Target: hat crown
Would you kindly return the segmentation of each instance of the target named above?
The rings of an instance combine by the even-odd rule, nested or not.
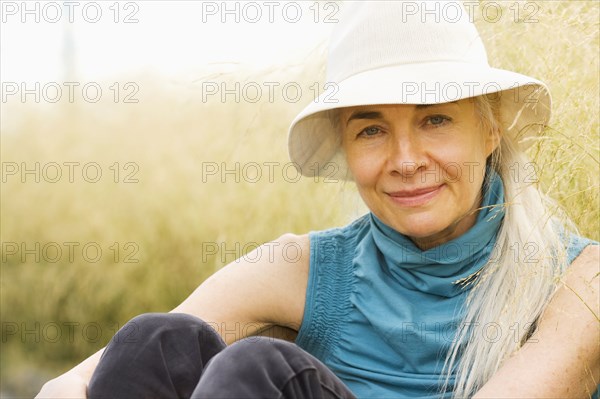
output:
[[[545,84],[531,77],[511,71],[489,67],[485,47],[462,2],[446,0],[408,1],[400,0],[370,1],[346,2],[338,25],[334,27],[329,47],[327,81],[334,83],[295,117],[289,129],[288,147],[291,160],[296,163],[301,173],[308,176],[315,171],[321,176],[349,179],[348,169],[340,143],[339,130],[333,120],[331,110],[364,105],[399,104],[436,104],[497,93],[491,100],[499,100],[499,124],[503,134],[526,148],[532,141],[526,139],[540,133],[550,118],[551,96]]]
[[[485,48],[478,33],[462,3],[457,1],[371,1],[353,2],[346,5],[339,22],[333,31],[329,47],[327,81],[339,82],[349,77],[362,72],[388,66],[430,63],[447,61],[460,62],[489,66]]]

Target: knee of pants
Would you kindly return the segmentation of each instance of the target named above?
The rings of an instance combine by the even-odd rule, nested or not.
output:
[[[118,397],[122,398],[141,397],[189,397],[201,375],[204,365],[225,346],[222,340],[215,330],[199,318],[186,314],[164,313],[150,313],[137,316],[125,324],[113,338],[105,350],[89,384],[90,397]]]
[[[153,339],[159,339],[172,332],[177,331],[201,332],[204,339],[212,339],[222,342],[221,338],[217,333],[210,325],[199,318],[188,314],[176,313],[146,313],[137,316],[128,321],[117,333],[112,340],[120,343],[137,342],[146,342]]]
[[[231,345],[226,348],[214,358],[211,367],[229,375],[234,374],[239,378],[245,376],[250,377],[267,371],[270,373],[282,373],[291,370],[298,370],[313,367],[309,360],[310,356],[295,344],[284,340],[261,336],[245,338]]]

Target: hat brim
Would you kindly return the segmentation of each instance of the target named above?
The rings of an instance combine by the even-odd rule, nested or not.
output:
[[[449,61],[384,67],[355,74],[339,82],[328,82],[323,86],[326,90],[299,113],[290,126],[288,136],[288,149],[290,158],[304,176],[323,175],[345,178],[348,172],[339,150],[340,140],[327,111],[339,108],[364,105],[395,104],[439,104],[487,94],[489,98],[494,99],[493,94],[503,92],[498,96],[501,102],[501,124],[504,134],[510,134],[523,150],[531,142],[523,139],[539,134],[550,119],[551,97],[547,87],[542,82],[524,75],[483,65]]]

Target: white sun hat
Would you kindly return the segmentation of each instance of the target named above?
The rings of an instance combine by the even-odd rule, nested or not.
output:
[[[551,96],[545,84],[533,78],[510,71],[490,67],[484,45],[468,13],[460,1],[368,1],[344,2],[344,8],[330,40],[327,68],[326,90],[297,115],[289,127],[288,144],[289,156],[302,174],[307,176],[318,175],[345,179],[349,178],[345,161],[341,153],[339,134],[332,123],[329,110],[351,106],[385,104],[437,104],[486,94],[493,100],[495,95],[500,102],[500,120],[503,133],[513,136],[524,150],[531,140],[522,140],[539,134],[550,120]]]

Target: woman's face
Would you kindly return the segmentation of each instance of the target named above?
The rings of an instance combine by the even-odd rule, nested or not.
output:
[[[379,219],[399,232],[410,237],[421,249],[427,249],[448,241],[466,232],[475,222],[481,199],[481,189],[485,171],[486,159],[496,147],[499,139],[497,135],[483,131],[474,103],[470,98],[460,101],[434,105],[381,105],[349,107],[340,110],[340,119],[344,150],[349,168],[354,177],[360,194],[368,207]]]

